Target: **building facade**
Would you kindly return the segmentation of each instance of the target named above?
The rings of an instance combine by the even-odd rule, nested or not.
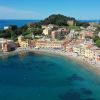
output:
[[[16,49],[16,45],[13,40],[9,40],[2,38],[0,38],[0,47],[3,52],[7,52],[12,51]]]
[[[27,48],[29,45],[29,40],[24,39],[24,37],[23,36],[19,36],[18,38],[18,42],[20,47]]]
[[[36,41],[36,47],[41,48],[62,48],[62,43],[64,42],[56,41]]]

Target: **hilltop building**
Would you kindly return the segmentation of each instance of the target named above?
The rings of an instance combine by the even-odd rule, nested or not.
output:
[[[75,21],[73,20],[68,20],[67,23],[69,26],[74,26],[75,25]]]

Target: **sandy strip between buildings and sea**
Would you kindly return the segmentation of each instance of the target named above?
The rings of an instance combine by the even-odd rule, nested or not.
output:
[[[60,50],[46,49],[36,49],[32,48],[34,49],[30,48],[22,48],[15,50],[15,51],[3,53],[0,55],[1,58],[6,58],[10,56],[13,56],[18,54],[29,53],[29,52],[39,54],[48,55],[46,54],[50,55],[48,54],[52,55],[51,54],[55,56],[60,56],[65,57],[65,58],[70,60],[71,62],[80,64],[81,65],[89,71],[92,71],[94,74],[99,75],[100,75],[100,66],[96,66],[94,65],[90,62],[88,62],[88,61],[83,59],[79,56],[75,57],[71,55],[71,54]]]

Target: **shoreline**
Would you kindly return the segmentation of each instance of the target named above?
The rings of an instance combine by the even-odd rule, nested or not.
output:
[[[72,61],[72,62],[80,64],[80,65],[89,71],[92,71],[94,74],[99,75],[100,75],[100,68],[98,67],[96,67],[88,62],[89,61],[84,61],[81,57],[77,56],[76,57],[74,56],[69,55],[65,52],[60,51],[62,50],[58,51],[55,51],[51,50],[47,49],[49,50],[43,49],[34,49],[26,48],[28,49],[22,48],[21,49],[10,52],[7,52],[0,55],[0,58],[4,58],[16,55],[24,54],[25,52],[25,54],[28,53],[43,54],[49,54],[47,55],[51,54],[50,55],[52,54],[53,55],[65,57],[65,59],[73,60]]]

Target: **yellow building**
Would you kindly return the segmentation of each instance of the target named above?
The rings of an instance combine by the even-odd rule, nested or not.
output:
[[[24,38],[25,37],[21,35],[19,36],[18,37],[18,41],[19,43],[25,40]]]
[[[94,47],[89,48],[85,48],[85,58],[88,58],[90,60],[94,60],[96,63],[98,59],[99,62],[100,60],[100,49],[99,48],[94,46]]]
[[[41,48],[62,48],[62,43],[64,42],[58,41],[36,41],[36,47]]]
[[[23,41],[21,42],[20,43],[20,47],[22,47],[27,48],[29,45],[28,41]]]
[[[85,49],[85,58],[89,58],[87,59],[92,60],[93,59],[93,55],[94,55],[92,50],[90,49]]]
[[[21,48],[22,47],[27,48],[29,45],[29,41],[27,40],[25,40],[23,36],[19,36],[18,38],[18,42]]]

